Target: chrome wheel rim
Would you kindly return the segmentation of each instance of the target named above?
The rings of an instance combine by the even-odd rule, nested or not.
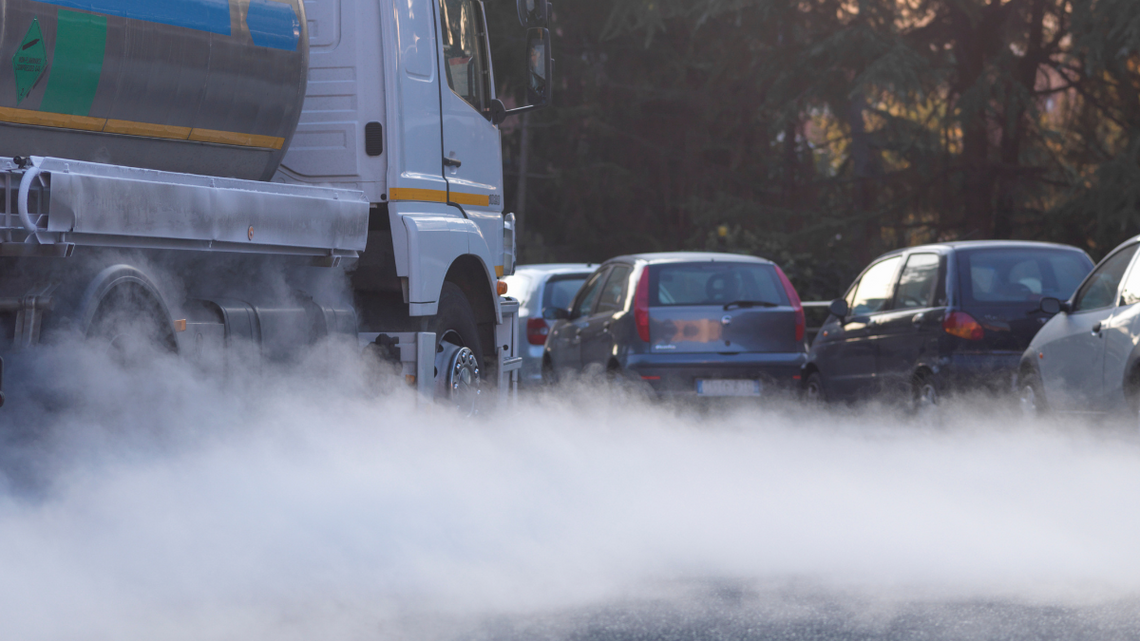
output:
[[[481,373],[476,356],[470,348],[460,346],[445,340],[440,345],[436,357],[436,398],[454,407],[469,416],[478,413],[481,391]]]

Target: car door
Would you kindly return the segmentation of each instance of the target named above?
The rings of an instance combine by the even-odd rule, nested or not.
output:
[[[909,391],[915,367],[921,355],[932,342],[936,342],[942,315],[936,307],[936,300],[945,272],[940,254],[930,252],[908,254],[899,277],[890,311],[884,312],[877,321],[876,328],[880,335],[878,342],[877,372],[884,387]]]
[[[1125,384],[1140,335],[1140,258],[1135,257],[1120,289],[1120,296],[1117,305],[1102,326],[1104,349],[1103,409],[1109,410],[1125,406]]]
[[[875,385],[880,329],[877,325],[892,301],[896,277],[901,261],[901,256],[892,256],[872,264],[862,275],[848,296],[849,313],[832,328],[827,328],[830,345],[825,358],[817,361],[830,393],[844,398],[871,393]]]
[[[618,316],[625,313],[629,278],[633,268],[628,264],[615,264],[611,269],[602,288],[596,305],[581,333],[581,358],[583,368],[598,366],[604,369],[608,366],[610,359],[614,354],[615,342],[612,326]]]
[[[609,265],[595,272],[586,282],[578,293],[570,310],[569,318],[558,322],[551,331],[551,335],[548,341],[551,364],[557,372],[577,371],[582,367],[581,354],[581,333],[588,323],[596,302],[609,271]]]
[[[1053,408],[1064,411],[1091,411],[1104,406],[1105,324],[1115,312],[1119,298],[1120,283],[1137,247],[1135,243],[1119,250],[1101,262],[1082,284],[1074,297],[1070,311],[1055,318],[1050,333],[1057,337],[1039,348],[1039,366],[1046,397]]]

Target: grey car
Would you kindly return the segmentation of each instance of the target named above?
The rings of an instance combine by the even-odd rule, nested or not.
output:
[[[1137,257],[1140,237],[1134,237],[1123,243],[1102,260],[1084,280],[1069,299],[1063,302],[1055,298],[1043,298],[1040,305],[1044,313],[1055,313],[1051,320],[1042,327],[1021,357],[1018,382],[1022,407],[1029,413],[1038,413],[1047,409],[1062,412],[1108,414],[1124,412],[1135,419],[1140,415],[1140,261]]]
[[[544,347],[551,323],[543,318],[542,311],[546,306],[568,308],[581,286],[598,265],[585,263],[549,263],[517,266],[513,275],[502,278],[507,282],[509,294],[520,301],[519,320],[520,328],[525,330],[525,341],[520,350],[523,361],[520,377],[522,385],[537,383],[542,381],[541,367]]]
[[[593,370],[617,377],[642,381],[660,394],[674,396],[765,396],[776,390],[796,390],[806,354],[803,309],[796,291],[778,265],[761,258],[733,254],[677,252],[622,256],[605,262],[589,277],[568,308],[547,307],[543,315],[556,321],[546,342],[543,365],[545,377],[553,382],[568,373]]]

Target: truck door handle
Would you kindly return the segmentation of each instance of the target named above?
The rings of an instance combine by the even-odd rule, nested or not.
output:
[[[444,166],[457,168],[461,167],[462,163],[458,158],[443,157],[443,162]]]

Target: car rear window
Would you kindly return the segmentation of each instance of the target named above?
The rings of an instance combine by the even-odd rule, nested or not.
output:
[[[1000,248],[959,253],[959,281],[964,302],[968,304],[1003,304],[1039,301],[1043,296],[1067,300],[1094,266],[1083,253],[1060,249],[1018,249]]]
[[[574,297],[591,273],[553,276],[547,280],[543,294],[543,307],[555,307],[561,309],[569,309],[573,302]]]
[[[733,302],[771,303],[783,306],[789,304],[786,293],[773,266],[768,264],[721,262],[704,262],[663,264],[651,267],[650,276],[650,306],[683,306],[722,305]]]

